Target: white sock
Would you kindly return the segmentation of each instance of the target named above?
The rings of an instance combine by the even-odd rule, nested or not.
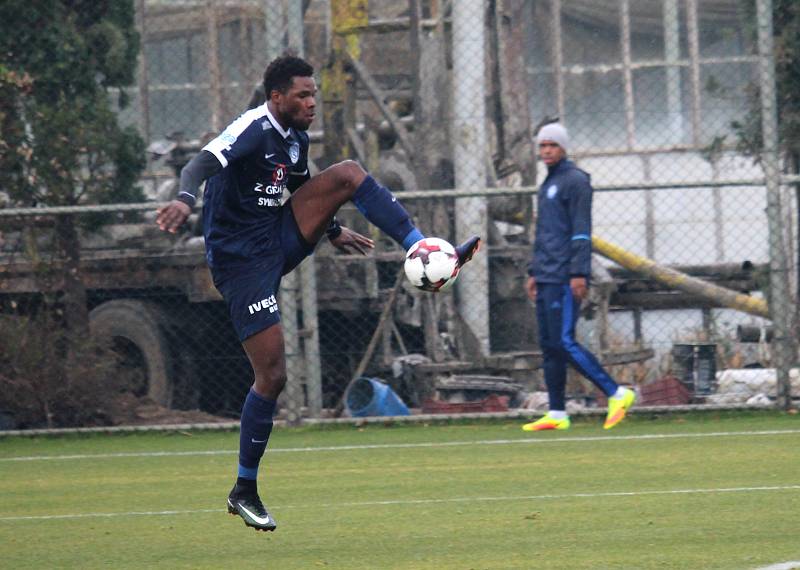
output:
[[[623,397],[627,389],[619,385],[615,393],[612,397],[613,398],[619,399]]]
[[[551,418],[559,420],[568,418],[568,414],[563,410],[550,410],[548,414]]]

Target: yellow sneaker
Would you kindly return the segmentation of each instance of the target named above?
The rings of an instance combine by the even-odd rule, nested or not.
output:
[[[569,429],[571,423],[569,417],[561,419],[552,418],[549,413],[538,420],[524,425],[522,427],[523,431],[561,430]]]
[[[623,420],[628,409],[634,404],[636,398],[635,391],[625,388],[622,397],[608,399],[608,412],[604,424],[604,429],[611,429]]]

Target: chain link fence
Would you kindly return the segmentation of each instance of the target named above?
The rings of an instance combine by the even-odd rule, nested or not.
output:
[[[528,415],[547,408],[534,310],[523,289],[536,221],[535,194],[546,174],[532,139],[539,125],[557,118],[570,129],[570,157],[592,176],[594,253],[591,297],[582,309],[577,339],[598,354],[618,382],[638,388],[640,406],[789,406],[800,394],[794,327],[797,284],[797,131],[783,130],[776,103],[791,86],[774,73],[771,2],[738,0],[445,0],[136,1],[141,48],[137,85],[127,90],[133,105],[119,112],[120,122],[136,126],[148,146],[148,167],[140,184],[151,203],[26,210],[10,201],[0,213],[0,304],[6,324],[0,379],[19,393],[50,391],[35,377],[39,360],[21,358],[30,343],[58,342],[43,336],[41,313],[63,311],[69,265],[51,245],[62,218],[80,227],[80,261],[75,273],[83,287],[92,330],[111,342],[116,367],[108,386],[128,404],[86,419],[56,414],[34,396],[2,399],[5,428],[144,421],[142,400],[172,410],[199,410],[193,419],[235,419],[253,375],[205,266],[202,232],[196,213],[176,237],[157,231],[154,208],[174,195],[180,167],[249,105],[267,62],[287,48],[306,57],[317,69],[319,119],[311,126],[311,157],[317,170],[346,158],[356,158],[400,198],[424,233],[457,243],[477,232],[486,245],[461,274],[453,293],[429,294],[414,290],[402,275],[403,250],[370,226],[353,206],[340,210],[341,223],[377,240],[371,256],[341,255],[323,239],[314,256],[283,280],[280,297],[289,379],[279,412],[290,421],[347,416],[383,382],[416,413],[516,412]],[[575,374],[567,382],[570,411],[605,409],[604,396]]]

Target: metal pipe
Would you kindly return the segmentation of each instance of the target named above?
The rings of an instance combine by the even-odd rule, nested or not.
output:
[[[622,72],[623,76],[624,94],[626,137],[627,149],[633,149],[635,145],[635,112],[632,71],[631,68],[631,37],[630,4],[630,0],[622,0],[620,12],[622,64],[623,64]]]
[[[681,100],[681,73],[677,65],[680,57],[680,47],[679,38],[680,30],[678,4],[678,0],[664,0],[663,16],[664,38],[664,53],[666,69],[667,109],[669,116],[670,133],[675,133],[678,141],[682,141],[684,128]]]
[[[698,21],[697,0],[686,0],[687,12],[687,30],[690,62],[691,78],[691,105],[692,139],[694,145],[700,145],[701,104],[699,36]]]
[[[623,70],[623,64],[573,64],[562,67],[563,73],[579,75],[589,73],[608,73]],[[673,59],[639,60],[631,63],[631,69],[636,70],[654,68],[678,68],[691,66],[692,60],[680,59]],[[700,65],[731,63],[756,63],[759,58],[752,56],[724,56],[720,57],[699,57],[697,60]],[[529,73],[533,75],[548,74],[555,72],[552,66],[537,66],[530,68]]]
[[[656,226],[655,215],[655,199],[654,192],[644,192],[645,210],[645,251],[647,256],[653,258],[656,256],[655,252],[656,234],[655,230]],[[644,155],[641,157],[643,168],[644,179],[649,182],[652,178],[652,157],[648,155]]]
[[[552,25],[553,35],[552,40],[554,79],[556,87],[557,105],[557,112],[563,124],[566,122],[565,111],[565,90],[563,72],[563,53],[561,15],[561,0],[553,0],[551,5],[552,13]]]
[[[133,203],[46,207],[0,209],[0,217],[16,217],[62,215],[78,213],[123,212],[154,210],[168,203],[162,202],[141,202]],[[519,195],[536,195],[538,187],[529,186],[513,188],[509,187],[488,188],[475,186],[469,189],[437,189],[414,191],[399,191],[393,194],[400,200],[439,198],[493,197]],[[703,181],[692,183],[639,183],[635,185],[598,185],[593,187],[595,192],[660,191],[695,188],[764,186],[764,179],[741,179],[725,181]],[[797,176],[782,177],[784,183],[796,182]]]
[[[124,212],[153,210],[167,204],[166,202],[140,202],[111,204],[21,208],[0,208],[0,217],[17,217],[59,215],[78,213]],[[765,178],[756,179],[736,179],[724,181],[707,181],[672,183],[638,183],[634,185],[593,185],[594,192],[660,191],[666,191],[680,189],[722,187],[756,187],[765,185]],[[490,188],[477,186],[469,189],[454,190],[450,189],[433,189],[421,191],[400,191],[393,194],[400,200],[435,198],[449,198],[486,197],[521,195],[536,195],[538,187],[529,186],[513,188],[509,187]],[[800,175],[782,175],[780,179],[780,185],[800,183]]]

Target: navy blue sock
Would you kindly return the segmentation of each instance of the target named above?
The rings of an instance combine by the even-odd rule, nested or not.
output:
[[[403,246],[406,250],[417,241],[424,238],[423,234],[416,229],[412,223],[408,213],[387,188],[379,184],[372,176],[368,175],[360,185],[356,191],[352,201],[363,215],[372,223],[397,242]]]
[[[273,424],[273,416],[277,401],[259,395],[251,388],[246,398],[242,409],[240,435],[239,463],[238,476],[245,479],[256,479],[260,460],[265,451]]]

